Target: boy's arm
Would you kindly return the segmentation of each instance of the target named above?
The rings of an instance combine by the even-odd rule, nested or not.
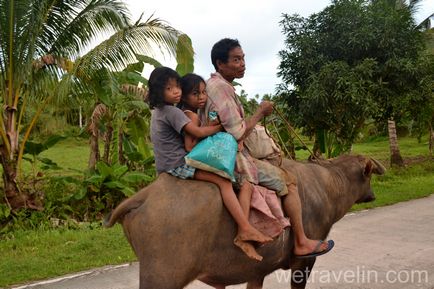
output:
[[[184,133],[184,140],[185,150],[188,152],[190,152],[197,143],[198,142],[198,138],[195,137],[186,131]],[[200,121],[198,115],[192,112],[185,112],[186,116],[190,118],[194,124],[199,127],[200,125]]]

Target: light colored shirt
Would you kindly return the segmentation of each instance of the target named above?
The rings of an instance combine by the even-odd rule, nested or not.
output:
[[[151,141],[153,145],[154,155],[156,167],[158,173],[164,172],[176,168],[185,164],[185,160],[184,158],[187,153],[185,150],[183,137],[181,133],[184,126],[191,121],[184,113],[183,111],[176,107],[171,105],[165,105],[162,107],[153,109],[151,113]]]
[[[244,135],[246,128],[244,110],[241,102],[235,91],[233,85],[226,80],[218,73],[213,73],[207,82],[207,86],[206,88],[208,96],[208,100],[204,110],[200,115],[202,123],[206,123],[209,112],[217,112],[222,125],[226,131],[232,135],[238,140]]]
[[[218,72],[211,74],[211,78],[207,80],[207,86],[206,88],[208,96],[207,104],[204,109],[199,111],[199,116],[202,123],[207,125],[208,121],[208,116],[210,112],[216,112],[224,129],[238,140],[243,136],[246,130],[246,126],[244,110],[241,102],[235,91],[234,86],[226,80]],[[258,184],[258,170],[247,150],[242,151],[237,153],[235,171],[237,175],[238,182],[241,184],[244,179],[254,184]]]

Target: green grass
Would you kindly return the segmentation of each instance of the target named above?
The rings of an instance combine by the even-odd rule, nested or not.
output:
[[[368,142],[356,143],[353,147],[353,153],[358,154],[363,154],[381,160],[387,165],[390,161],[389,142],[387,137],[378,137]],[[399,139],[399,147],[401,154],[403,158],[411,158],[419,156],[427,156],[429,152],[428,145],[428,137],[426,136],[420,144],[416,138],[411,138],[407,137]]]
[[[41,153],[41,157],[45,157],[51,159],[64,169],[73,169],[82,171],[86,169],[90,155],[89,140],[80,138],[70,138],[65,140],[64,140],[59,143],[51,148]]]
[[[98,227],[69,230],[64,229],[52,230],[18,231],[11,234],[9,239],[0,239],[0,287],[26,282],[49,278],[110,264],[118,264],[132,261],[136,259],[124,236],[120,226],[116,225],[113,229],[105,229]],[[355,144],[353,148],[353,153],[366,155],[378,159],[389,169],[384,176],[373,176],[372,186],[377,198],[374,202],[354,206],[352,210],[358,210],[388,205],[416,198],[420,198],[434,193],[434,160],[428,158],[428,143],[418,143],[416,139],[402,138],[399,143],[402,155],[408,163],[407,168],[389,168],[389,161],[388,138],[377,138],[368,142]],[[54,161],[64,169],[55,173],[68,173],[67,169],[75,169],[82,170],[86,169],[89,155],[88,140],[72,139],[67,139],[46,151],[41,155]],[[301,160],[306,159],[308,154],[304,152],[296,155]]]
[[[43,152],[38,156],[42,158],[48,158],[57,164],[62,169],[50,172],[50,174],[61,174],[63,175],[72,173],[76,173],[76,170],[83,171],[87,168],[90,152],[88,140],[80,138],[73,138],[71,137],[62,141],[61,141],[54,146]],[[33,168],[30,162],[23,160],[22,167],[24,175],[33,174],[34,176]],[[41,162],[37,161],[37,167],[42,166]],[[24,157],[32,158],[29,154]],[[2,172],[2,168],[0,165],[0,173]],[[0,188],[2,184],[2,180],[0,180]]]
[[[428,196],[434,193],[434,159],[426,159],[418,163],[409,164],[406,168],[389,168],[384,176],[374,176],[371,183],[376,199],[374,202],[354,205],[352,209],[355,210],[367,209],[377,207],[394,204],[400,202]]]
[[[352,210],[366,209],[394,204],[400,202],[427,196],[434,193],[434,159],[428,157],[428,137],[423,138],[424,141],[420,143],[414,138],[403,138],[399,139],[399,148],[406,164],[406,168],[390,167],[390,158],[388,137],[378,137],[368,142],[354,144],[353,153],[366,155],[374,158],[382,162],[388,169],[384,176],[374,176],[372,182],[372,187],[377,199],[373,202],[355,205]]]
[[[85,139],[79,138],[68,138],[58,143],[54,146],[43,152],[39,155],[42,158],[47,158],[51,160],[57,164],[60,168],[62,169],[51,173],[58,174],[63,174],[76,173],[76,170],[83,171],[88,168],[87,167],[90,154],[89,141]],[[32,168],[30,163],[24,160],[23,165],[23,172],[31,172]],[[39,161],[38,163],[39,167],[41,164]]]
[[[76,230],[46,230],[24,231],[15,232],[12,239],[0,240],[0,287],[21,283],[31,280],[37,280],[56,276],[111,264],[118,264],[136,260],[135,256],[123,234],[120,224],[114,227],[109,229],[100,228],[87,228]]]

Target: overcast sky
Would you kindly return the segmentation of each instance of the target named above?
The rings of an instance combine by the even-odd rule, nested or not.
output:
[[[284,38],[279,23],[282,13],[291,14],[296,13],[305,17],[324,9],[332,1],[326,0],[269,0],[265,1],[229,0],[208,1],[200,0],[183,0],[179,1],[171,0],[126,0],[132,14],[133,21],[137,20],[141,13],[144,13],[143,20],[145,20],[151,15],[166,21],[173,27],[187,34],[191,38],[195,54],[195,72],[206,79],[214,70],[210,58],[210,52],[213,44],[219,40],[226,37],[238,39],[246,55],[246,63],[247,69],[244,78],[238,81],[250,97],[274,92],[276,86],[280,81],[276,75],[279,63],[278,52],[284,48],[283,43]],[[434,13],[434,0],[423,0],[419,10],[417,22]],[[177,63],[172,59],[159,59],[162,64],[174,68]]]

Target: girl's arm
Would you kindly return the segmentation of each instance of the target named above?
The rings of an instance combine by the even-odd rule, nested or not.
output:
[[[199,139],[195,137],[186,131],[184,133],[184,140],[185,150],[188,152],[190,152],[197,143]],[[186,111],[185,113],[187,117],[189,117],[195,125],[199,127],[200,125],[200,120],[198,116],[198,115],[193,112],[189,111]]]
[[[209,126],[199,127],[193,120],[185,125],[183,129],[185,133],[189,134],[194,137],[197,138],[203,138],[214,134],[218,132],[223,130],[223,128],[221,125]]]

